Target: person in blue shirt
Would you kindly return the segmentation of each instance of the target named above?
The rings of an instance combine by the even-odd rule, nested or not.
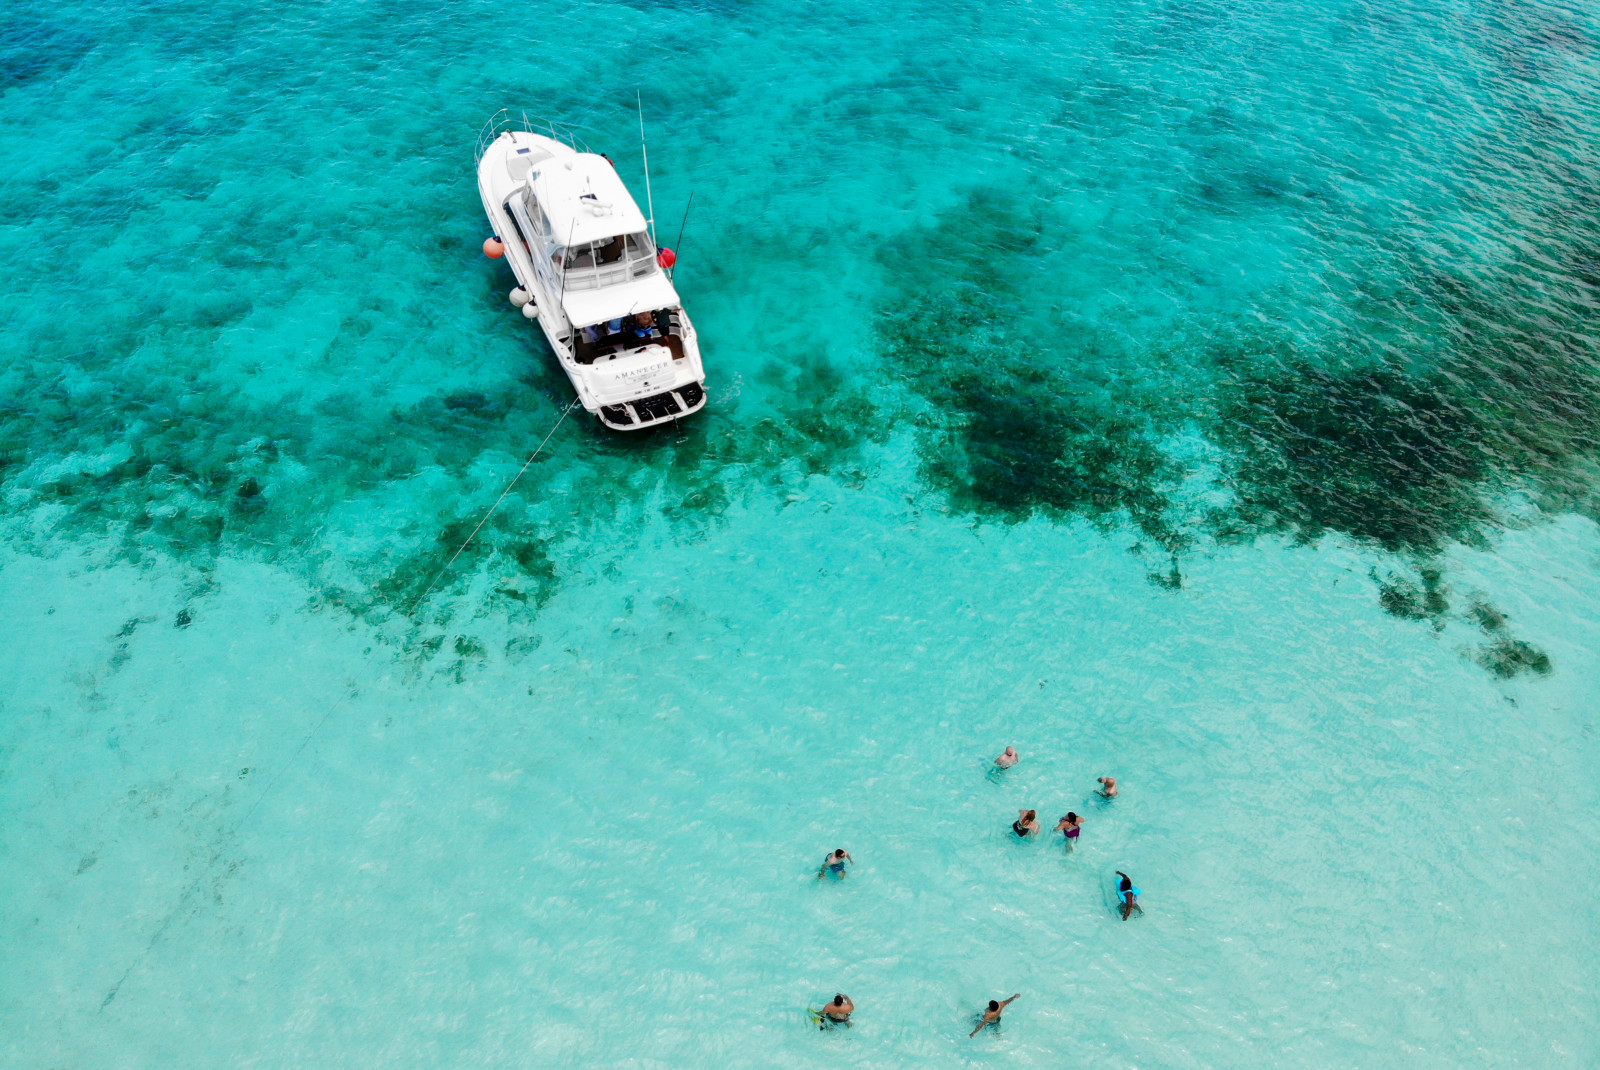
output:
[[[649,312],[642,312],[632,316],[628,329],[629,337],[641,340],[650,338],[654,334],[655,326],[653,314]]]
[[[1120,871],[1115,872],[1120,879],[1118,887],[1118,895],[1121,906],[1121,916],[1124,921],[1128,920],[1134,910],[1138,910],[1142,915],[1142,910],[1137,901],[1140,891],[1126,874]]]

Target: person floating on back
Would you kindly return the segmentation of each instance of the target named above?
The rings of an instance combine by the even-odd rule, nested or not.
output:
[[[1024,839],[1039,832],[1039,825],[1036,818],[1036,811],[1031,808],[1020,811],[1019,819],[1013,822],[1012,831],[1020,838]]]
[[[1013,746],[1007,746],[1001,755],[994,760],[994,765],[1001,770],[1008,769],[1015,765],[1018,761],[1020,756]]]
[[[818,1029],[828,1029],[841,1025],[848,1028],[851,1024],[849,1018],[854,1009],[853,1003],[848,996],[841,993],[836,995],[817,1014]]]
[[[1110,799],[1116,797],[1117,793],[1116,781],[1115,777],[1099,777],[1096,781],[1103,786],[1098,792],[1103,798]]]
[[[1115,871],[1120,879],[1118,887],[1118,895],[1121,908],[1121,916],[1124,921],[1128,920],[1134,910],[1138,910],[1142,915],[1142,910],[1137,901],[1140,891],[1126,874],[1120,871]]]
[[[826,875],[831,874],[837,879],[841,879],[845,876],[846,862],[853,864],[853,858],[844,848],[839,848],[830,853],[825,860],[817,875],[819,881]]]
[[[1058,823],[1054,831],[1060,831],[1064,833],[1065,845],[1068,850],[1073,849],[1081,833],[1082,820],[1076,813],[1069,811]]]
[[[986,1009],[983,1013],[980,1021],[969,1036],[969,1039],[976,1036],[978,1032],[987,1027],[1000,1025],[1001,1015],[1004,1008],[1020,996],[1019,992],[1002,1001],[990,1000]]]

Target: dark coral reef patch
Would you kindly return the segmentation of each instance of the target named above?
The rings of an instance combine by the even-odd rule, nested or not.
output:
[[[1158,422],[1152,416],[1068,380],[1053,366],[1055,353],[1036,354],[1026,341],[999,325],[1012,318],[986,293],[970,287],[913,300],[882,315],[879,331],[883,355],[927,403],[918,422],[921,472],[931,485],[947,493],[956,507],[1012,522],[1037,514],[1060,520],[1078,515],[1104,526],[1127,516],[1148,537],[1170,550],[1179,548],[1185,537],[1168,522],[1168,489],[1182,472],[1157,445]]]

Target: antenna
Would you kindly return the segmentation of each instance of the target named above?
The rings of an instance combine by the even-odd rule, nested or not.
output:
[[[687,220],[693,200],[694,192],[692,189],[691,191],[680,226],[679,234],[676,242],[673,248],[675,253],[681,250],[681,244]],[[671,272],[669,271],[669,277],[671,277]]]
[[[647,152],[642,114],[642,97],[640,91],[636,89],[636,106],[638,113],[644,174],[647,190],[647,202],[649,214],[648,222],[650,227],[650,235],[652,244],[656,244],[656,238],[653,211],[653,197],[651,191]]]

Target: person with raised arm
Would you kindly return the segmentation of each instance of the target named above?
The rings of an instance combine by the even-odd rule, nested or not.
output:
[[[969,1039],[976,1036],[978,1032],[987,1027],[999,1025],[1003,1009],[1020,996],[1020,992],[1002,1001],[990,1000],[986,1009],[982,1014],[980,1022],[969,1035]]]
[[[828,855],[818,872],[817,877],[819,881],[826,875],[831,874],[837,879],[841,879],[845,876],[846,862],[853,864],[853,858],[844,848],[838,848]]]
[[[1138,910],[1142,915],[1142,908],[1137,901],[1140,891],[1126,874],[1120,871],[1116,871],[1116,875],[1120,878],[1118,886],[1118,894],[1122,920],[1127,921],[1134,910]]]

